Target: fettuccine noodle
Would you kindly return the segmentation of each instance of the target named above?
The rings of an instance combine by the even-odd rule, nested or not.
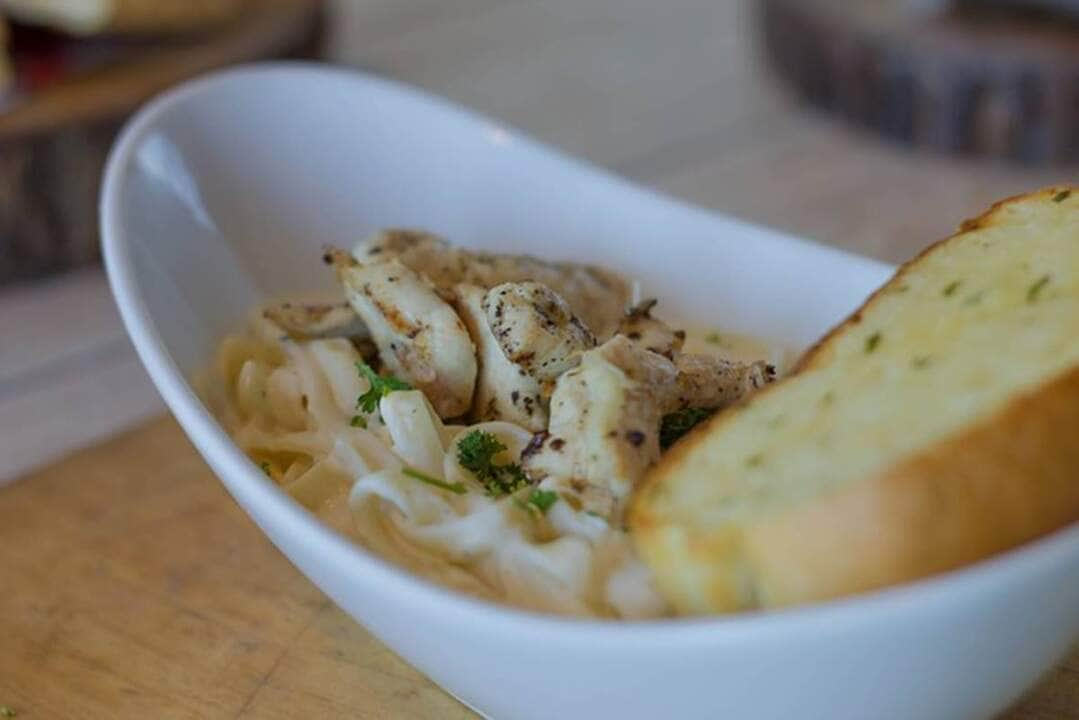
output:
[[[544,514],[533,512],[514,495],[493,499],[458,461],[455,443],[476,428],[495,435],[506,447],[505,457],[517,457],[533,436],[528,430],[507,422],[486,422],[469,427],[444,425],[420,391],[396,391],[384,397],[374,413],[358,413],[356,400],[369,386],[355,368],[361,357],[348,339],[291,340],[258,312],[245,330],[222,341],[213,366],[203,383],[203,394],[215,415],[245,453],[296,500],[366,548],[429,579],[471,595],[538,611],[578,616],[644,618],[666,615],[669,610],[652,586],[650,576],[634,554],[626,530],[558,501]],[[445,485],[468,489],[460,494],[415,478],[412,469]]]

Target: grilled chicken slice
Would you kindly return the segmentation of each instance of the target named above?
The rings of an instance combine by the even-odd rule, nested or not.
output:
[[[651,312],[659,301],[653,298],[643,301],[628,310],[619,325],[617,333],[624,335],[630,340],[646,349],[673,360],[680,354],[685,340],[686,334],[684,330],[675,330],[662,320],[652,317]]]
[[[777,375],[775,367],[763,361],[747,363],[733,361],[712,355],[685,354],[677,357],[675,363],[678,372],[675,384],[665,402],[665,412],[672,412],[692,407],[713,409],[727,407],[757,389],[773,381]]]
[[[579,366],[566,372],[559,378],[551,400],[549,430],[530,447],[522,462],[532,479],[552,477],[564,492],[577,498],[585,510],[609,517],[626,498],[649,466],[660,457],[658,433],[666,397],[675,381],[677,371],[673,363],[665,357],[642,348],[621,334],[601,346],[582,354]]]
[[[360,340],[371,337],[367,327],[348,303],[306,303],[287,301],[267,306],[263,311],[264,316],[278,326],[293,340],[305,340],[339,338],[346,338]]]
[[[334,266],[349,303],[368,328],[377,347],[382,361],[392,373],[425,393],[441,418],[461,416],[471,408],[477,372],[475,349],[467,329],[451,306],[418,274],[394,258],[362,264],[341,250],[330,250],[325,257]]]
[[[539,382],[520,366],[507,358],[491,330],[483,303],[488,291],[473,285],[459,285],[456,289],[455,308],[467,327],[477,351],[478,373],[470,418],[474,422],[503,420],[515,423],[535,432],[543,431],[547,426],[548,417],[545,400],[541,395]]]
[[[450,291],[459,284],[469,284],[488,289],[503,283],[531,280],[547,286],[559,294],[598,338],[608,338],[615,332],[629,302],[631,293],[629,284],[618,274],[592,266],[573,263],[544,261],[530,256],[486,253],[453,246],[437,236],[425,232],[405,229],[387,229],[360,243],[353,250],[353,254],[361,263],[393,257],[428,278],[442,292]]]
[[[574,314],[567,303],[552,289],[538,282],[526,281],[498,285],[489,291],[483,301],[483,309],[490,329],[506,358],[538,382],[544,397],[549,397],[559,376],[576,365],[582,352],[595,347],[596,341],[589,329]]]
[[[698,408],[719,409],[727,406],[775,379],[776,373],[775,367],[763,361],[747,363],[729,360],[710,354],[682,354],[685,332],[671,328],[666,322],[652,316],[651,312],[657,303],[656,299],[648,299],[627,311],[618,331],[639,346],[668,358],[674,362],[678,371],[676,382],[663,399],[665,413],[693,407]]]
[[[554,484],[586,510],[608,517],[615,516],[647,470],[660,457],[659,430],[664,414],[688,407],[720,408],[730,404],[774,378],[774,370],[764,363],[741,364],[710,356],[680,355],[673,361],[620,334],[598,347],[583,354],[579,366],[563,374],[558,380],[550,404],[549,432],[537,436],[522,462],[532,479],[554,478]]]
[[[462,283],[468,283],[487,286],[477,282],[478,278],[467,262],[467,254],[436,235],[419,230],[401,229],[383,229],[373,236],[356,244],[351,253],[361,263],[378,262],[394,258],[423,275],[439,290],[449,290]]]

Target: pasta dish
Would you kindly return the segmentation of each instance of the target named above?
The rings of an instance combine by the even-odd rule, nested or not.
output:
[[[656,300],[635,298],[632,284],[615,273],[597,267],[467,250],[420,231],[386,230],[346,251],[329,248],[322,258],[339,282],[341,296],[320,301],[276,300],[256,310],[246,327],[224,338],[200,388],[215,416],[253,462],[304,506],[370,550],[433,581],[479,597],[545,612],[592,617],[649,618],[671,613],[636,554],[622,520],[623,510],[638,481],[663,452],[700,421],[774,379],[779,360],[751,341],[711,332],[688,334],[655,317]]]

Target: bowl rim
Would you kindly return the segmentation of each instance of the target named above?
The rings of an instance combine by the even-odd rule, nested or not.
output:
[[[141,108],[125,125],[108,156],[100,199],[100,228],[104,262],[110,287],[126,330],[141,361],[169,409],[202,456],[222,469],[214,473],[249,515],[246,503],[260,507],[262,518],[255,522],[289,527],[330,566],[343,568],[350,578],[381,584],[384,591],[451,622],[482,621],[494,630],[532,631],[537,638],[586,645],[597,641],[635,643],[646,640],[679,644],[733,642],[745,636],[791,639],[792,634],[819,631],[821,627],[855,629],[936,605],[956,596],[960,585],[973,592],[992,586],[1002,572],[1035,575],[1073,555],[1079,548],[1079,523],[1074,523],[1020,546],[960,568],[896,586],[804,606],[723,615],[632,620],[570,617],[543,613],[479,599],[439,585],[383,559],[332,530],[267,479],[230,439],[195,393],[169,354],[141,294],[122,217],[123,191],[131,161],[147,134],[176,106],[193,101],[214,88],[234,83],[265,82],[291,75],[306,80],[333,78],[353,85],[360,91],[374,91],[423,102],[486,127],[497,127],[511,143],[560,161],[574,172],[585,172],[595,181],[609,183],[691,211],[729,221],[726,216],[685,203],[641,187],[537,141],[498,122],[419,89],[357,70],[304,61],[275,61],[242,65],[201,76],[163,92]]]

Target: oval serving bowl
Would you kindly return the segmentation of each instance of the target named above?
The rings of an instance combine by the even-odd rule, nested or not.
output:
[[[769,613],[631,623],[557,618],[485,603],[442,589],[381,560],[324,526],[276,487],[235,447],[194,393],[187,379],[208,363],[217,339],[240,322],[256,302],[283,292],[327,286],[333,281],[317,261],[326,242],[345,247],[379,227],[403,225],[430,229],[468,246],[604,263],[642,281],[646,294],[660,297],[667,316],[803,347],[846,314],[891,273],[889,267],[668,200],[547,149],[500,125],[419,92],[368,75],[304,64],[269,64],[220,73],[182,86],[151,103],[132,120],[111,152],[102,197],[102,233],[109,278],[126,327],[154,383],[194,444],[239,503],[298,568],[362,625],[452,694],[490,718],[597,718],[976,718],[1001,710],[1067,650],[1079,632],[1079,525],[963,570],[914,584],[819,606]]]

